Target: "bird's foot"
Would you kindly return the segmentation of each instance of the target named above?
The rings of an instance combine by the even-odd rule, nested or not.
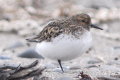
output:
[[[63,70],[65,71],[60,70],[62,69],[58,67],[58,68],[53,69],[54,72],[57,72],[64,73],[70,70],[70,67],[68,66],[63,66]]]

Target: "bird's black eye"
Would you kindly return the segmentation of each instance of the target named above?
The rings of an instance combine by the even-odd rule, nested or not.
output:
[[[87,22],[85,20],[81,20],[83,22]]]

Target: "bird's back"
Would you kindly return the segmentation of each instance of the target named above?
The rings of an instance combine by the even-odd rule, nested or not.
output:
[[[45,26],[41,32],[36,36],[34,38],[28,39],[27,40],[31,42],[40,42],[45,41],[49,42],[50,41],[54,38],[60,35],[61,34],[70,34],[75,35],[77,31],[78,32],[82,33],[84,31],[82,27],[83,26],[77,26],[75,22],[68,18],[66,19],[56,20],[51,22]]]

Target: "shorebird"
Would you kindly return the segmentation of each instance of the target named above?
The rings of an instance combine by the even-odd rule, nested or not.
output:
[[[47,24],[40,33],[33,38],[27,39],[30,42],[35,42],[37,43],[36,47],[36,51],[44,57],[54,60],[58,61],[59,64],[62,71],[64,72],[61,62],[61,61],[65,61],[74,59],[78,57],[82,54],[86,52],[90,47],[91,49],[92,43],[92,37],[90,31],[91,28],[94,28],[102,30],[102,28],[96,26],[91,23],[91,19],[89,15],[82,13],[83,14],[78,14],[73,16],[62,19],[52,21]]]

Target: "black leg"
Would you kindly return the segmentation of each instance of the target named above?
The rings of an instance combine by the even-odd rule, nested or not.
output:
[[[64,72],[63,68],[61,64],[61,60],[58,60],[58,62],[62,71],[63,72]]]

